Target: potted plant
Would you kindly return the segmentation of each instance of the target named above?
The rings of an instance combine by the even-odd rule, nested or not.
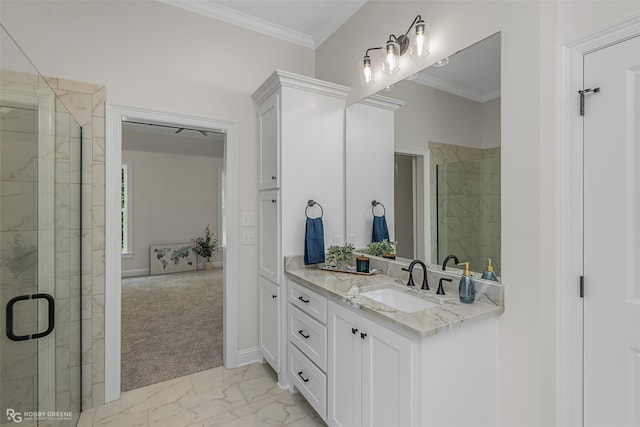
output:
[[[386,239],[382,240],[384,241],[378,242],[373,242],[368,245],[368,251],[370,255],[375,256],[382,256],[386,258],[395,259],[395,244],[393,244]]]
[[[354,258],[353,252],[355,248],[352,243],[348,243],[341,246],[337,245],[333,245],[328,248],[325,259],[325,264],[338,267],[343,268],[351,264]]]
[[[210,231],[209,225],[207,225],[205,229],[204,235],[191,240],[194,242],[193,251],[198,255],[206,260],[203,267],[207,270],[212,269],[212,265],[211,258],[212,254],[216,249],[217,245],[217,241]]]

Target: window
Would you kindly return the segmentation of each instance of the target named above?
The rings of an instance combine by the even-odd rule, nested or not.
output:
[[[130,219],[131,215],[130,197],[131,179],[131,167],[130,163],[124,163],[121,167],[121,252],[123,256],[132,256],[131,231],[131,223]]]

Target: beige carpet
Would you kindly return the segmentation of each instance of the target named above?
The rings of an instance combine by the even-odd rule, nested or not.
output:
[[[223,365],[223,280],[222,269],[215,269],[135,278],[122,278],[122,338],[121,361],[121,391],[127,391]]]

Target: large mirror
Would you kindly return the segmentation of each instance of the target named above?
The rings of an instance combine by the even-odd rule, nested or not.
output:
[[[391,241],[397,242],[397,257],[404,260],[420,259],[439,266],[448,255],[456,255],[461,262],[469,261],[471,270],[482,274],[490,257],[494,271],[499,277],[501,268],[500,231],[500,34],[498,33],[464,49],[379,93],[347,108],[346,205],[346,219],[347,239],[363,250],[372,240],[373,216],[385,216]],[[370,206],[373,200],[381,202],[383,206]],[[389,142],[392,133],[393,145]]]

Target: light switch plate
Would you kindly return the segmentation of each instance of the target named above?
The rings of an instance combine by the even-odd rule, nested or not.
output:
[[[241,216],[241,226],[246,227],[255,226],[256,224],[256,214],[254,213],[242,213]]]
[[[256,245],[256,232],[254,231],[244,231],[243,234],[243,245]]]

